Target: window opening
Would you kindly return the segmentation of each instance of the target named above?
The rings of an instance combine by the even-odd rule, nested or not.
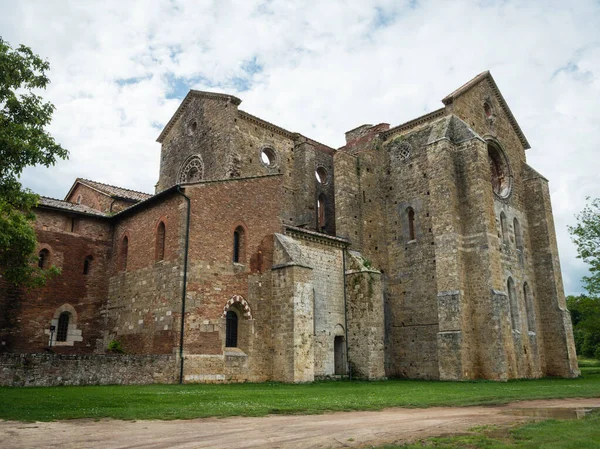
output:
[[[522,251],[523,249],[523,239],[521,230],[520,225],[516,217],[513,222],[513,226],[515,235],[515,244],[517,249]]]
[[[523,291],[527,316],[528,331],[532,332],[536,331],[535,319],[535,315],[532,295],[529,286],[526,281],[523,286]]]
[[[261,162],[266,166],[270,168],[274,167],[276,164],[277,159],[275,151],[271,148],[268,148],[268,147],[261,150]]]
[[[226,315],[226,347],[237,347],[238,322],[238,316],[233,310],[229,310]]]
[[[92,256],[89,256],[85,258],[83,268],[83,273],[84,275],[88,275],[89,274],[91,269],[91,265],[93,258]]]
[[[502,213],[501,211],[500,217],[501,231],[502,235],[502,239],[504,243],[508,243],[509,239],[508,234],[507,223],[506,216],[503,211]]]
[[[409,230],[409,240],[416,240],[415,219],[415,214],[414,209],[413,209],[409,207],[407,210]]]
[[[233,238],[233,263],[244,263],[245,259],[245,234],[244,230],[242,226],[238,226],[234,231]]]
[[[519,330],[519,319],[518,302],[514,283],[513,279],[509,277],[507,281],[507,287],[509,299],[509,304],[511,320],[512,330]]]
[[[67,341],[68,330],[70,315],[67,311],[60,314],[58,322],[57,331],[56,341],[60,341],[63,342]]]
[[[491,184],[494,192],[502,198],[506,198],[510,192],[510,181],[508,164],[504,155],[501,149],[492,143],[488,143],[488,159],[490,167]]]
[[[160,261],[164,259],[165,251],[165,246],[166,230],[165,225],[162,220],[157,227],[156,236],[155,259],[155,261]]]
[[[326,220],[326,215],[325,211],[326,205],[326,198],[324,194],[320,194],[317,201],[317,218],[318,230],[322,230],[325,226]]]
[[[318,167],[315,171],[315,176],[319,184],[326,184],[328,180],[328,174],[327,170],[323,167]]]
[[[39,252],[38,257],[38,267],[41,269],[47,269],[49,265],[49,258],[50,254],[48,250],[47,249],[43,249]]]

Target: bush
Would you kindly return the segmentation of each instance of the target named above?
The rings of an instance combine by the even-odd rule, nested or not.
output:
[[[113,340],[108,344],[108,348],[107,348],[109,352],[121,354],[124,353],[121,344],[118,340]]]

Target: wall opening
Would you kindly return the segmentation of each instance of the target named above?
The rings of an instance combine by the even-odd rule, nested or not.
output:
[[[345,346],[344,337],[340,336],[336,336],[334,339],[334,375],[342,375],[346,374],[345,350]]]
[[[326,211],[325,213],[326,205],[326,196],[322,193],[318,196],[317,205],[317,227],[319,231],[325,228],[326,224]]]
[[[237,347],[238,341],[238,316],[236,312],[232,310],[229,310],[226,315],[226,347]]]
[[[501,232],[501,236],[503,241],[506,245],[509,241],[508,231],[506,215],[502,212],[501,211],[500,218]]]
[[[517,250],[523,251],[523,238],[521,228],[518,220],[516,217],[513,221],[513,225],[515,237],[515,245]]]
[[[70,319],[70,315],[67,311],[60,314],[58,321],[57,332],[56,337],[56,341],[61,342],[66,342],[67,340],[69,323]]]
[[[488,158],[490,169],[491,182],[494,193],[503,198],[507,198],[510,193],[510,172],[507,159],[502,150],[498,145],[492,142],[488,142]]]
[[[535,313],[531,291],[527,282],[525,282],[523,286],[523,292],[527,317],[528,332],[536,332],[536,326]]]
[[[517,296],[513,279],[510,276],[507,281],[507,288],[509,299],[509,304],[511,321],[512,329],[515,330],[519,330],[519,313]]]
[[[84,261],[83,268],[83,274],[86,275],[90,274],[93,257],[91,256],[87,256]]]
[[[416,240],[415,217],[415,213],[413,208],[411,207],[410,207],[406,209],[408,219],[409,239],[410,241],[415,240]]]
[[[155,261],[160,261],[164,259],[165,253],[165,249],[166,229],[165,225],[163,221],[161,221],[158,226],[156,231],[155,244]]]
[[[49,267],[50,257],[50,253],[47,249],[43,249],[39,252],[38,257],[38,267],[41,269],[48,269]]]
[[[245,263],[245,255],[246,237],[244,229],[242,226],[238,226],[234,231],[233,236],[233,263]]]

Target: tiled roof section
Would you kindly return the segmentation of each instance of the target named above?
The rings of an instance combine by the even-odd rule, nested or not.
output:
[[[170,130],[185,110],[193,98],[197,97],[212,98],[225,100],[230,102],[237,106],[241,103],[241,99],[231,95],[226,94],[194,90],[190,90],[174,114],[164,128],[157,139],[157,142],[162,143],[162,142]]]
[[[59,209],[71,212],[89,215],[105,217],[109,215],[104,213],[90,207],[84,205],[72,203],[70,202],[47,197],[41,196],[37,207],[44,207],[48,208]]]
[[[110,185],[94,181],[81,178],[77,178],[76,181],[88,186],[101,192],[113,198],[117,198],[134,201],[143,201],[151,197],[153,195],[145,193]]]
[[[494,79],[489,71],[486,71],[481,73],[442,99],[442,101],[445,105],[449,105],[458,97],[483,80],[487,80],[498,101],[508,118],[515,132],[519,138],[524,148],[527,149],[531,148],[529,143],[515,118],[506,101],[502,95]]]

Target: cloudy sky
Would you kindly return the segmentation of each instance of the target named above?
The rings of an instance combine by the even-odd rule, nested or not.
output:
[[[36,168],[27,170],[22,177],[23,184],[44,195],[63,199],[76,176],[152,193],[158,174],[160,145],[154,140],[190,88],[231,93],[243,99],[241,109],[335,147],[342,146],[344,132],[364,123],[388,122],[393,126],[442,106],[440,99],[483,70],[490,69],[532,147],[527,153],[528,163],[546,176],[550,181],[566,293],[581,292],[580,280],[587,268],[577,258],[566,228],[584,205],[586,196],[600,197],[598,166],[600,107],[600,3],[596,0],[549,1],[387,0],[274,0],[270,1],[240,0],[102,1],[0,0],[0,35],[14,47],[23,43],[51,62],[51,84],[44,95],[57,107],[50,130],[71,155],[52,169]]]

